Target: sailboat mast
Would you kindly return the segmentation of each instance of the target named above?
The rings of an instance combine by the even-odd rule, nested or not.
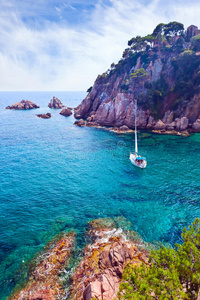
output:
[[[135,100],[135,151],[136,155],[138,152],[137,137],[137,130],[136,123],[137,109],[137,100]]]

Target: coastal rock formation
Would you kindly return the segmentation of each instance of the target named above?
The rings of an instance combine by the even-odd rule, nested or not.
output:
[[[200,119],[197,119],[193,124],[192,129],[197,132],[200,132]]]
[[[85,248],[84,256],[72,278],[72,282],[70,292],[70,299],[79,300],[89,300],[93,298],[100,300],[102,299],[107,300],[111,300],[117,297],[120,282],[125,264],[130,263],[137,265],[143,263],[141,262],[147,263],[148,257],[148,252],[145,250],[139,250],[134,242],[127,241],[123,232],[121,229],[116,229],[113,222],[105,219],[99,219],[91,222],[89,228],[89,234],[93,241],[93,243]]]
[[[36,116],[44,119],[48,119],[51,118],[51,113],[47,113],[45,114],[37,114]]]
[[[178,130],[182,131],[186,129],[188,127],[189,121],[187,117],[181,117],[183,118],[179,118],[175,119],[175,124],[176,130]]]
[[[59,113],[62,115],[67,117],[68,116],[72,115],[72,109],[70,108],[63,108],[61,112]]]
[[[160,120],[159,119],[155,126],[156,131],[157,130],[166,129],[166,124],[164,123]]]
[[[17,110],[25,110],[39,108],[39,106],[29,100],[23,100],[17,103],[15,103],[11,106],[7,106],[6,109]]]
[[[166,35],[162,33],[162,42],[157,35],[150,34],[145,37],[134,38],[128,42],[129,48],[125,49],[122,57],[116,65],[112,64],[110,69],[98,76],[93,86],[86,97],[75,109],[74,115],[76,119],[87,119],[88,125],[92,127],[96,125],[118,127],[125,125],[134,130],[135,116],[135,99],[138,104],[137,115],[137,125],[138,129],[164,130],[174,130],[178,132],[186,130],[193,131],[199,131],[197,124],[193,125],[200,117],[199,69],[200,61],[200,57],[193,52],[190,41],[185,40],[181,47],[172,39],[170,41]],[[184,70],[187,66],[188,70]]]
[[[63,107],[63,105],[60,99],[59,99],[54,96],[53,99],[51,99],[50,103],[48,105],[49,108],[52,108],[59,109]]]
[[[74,125],[76,125],[80,127],[85,126],[85,121],[82,119],[76,121],[75,120]]]
[[[25,287],[21,291],[17,292],[11,297],[8,299],[17,300],[53,300],[58,300],[65,296],[65,291],[63,288],[62,283],[60,279],[60,274],[63,270],[71,255],[75,238],[74,233],[68,233],[60,237],[58,241],[54,244],[52,248],[46,252],[42,254],[42,258],[32,273]]]

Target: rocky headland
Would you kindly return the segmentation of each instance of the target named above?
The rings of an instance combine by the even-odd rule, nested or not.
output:
[[[57,98],[54,96],[53,99],[51,99],[49,104],[48,105],[49,109],[50,108],[60,109],[63,108],[64,105],[62,104],[61,100]]]
[[[36,116],[40,118],[47,119],[51,118],[51,113],[47,113],[45,114],[37,114]]]
[[[137,37],[132,39],[128,42],[129,48],[125,49],[121,60],[116,64],[112,64],[110,69],[98,76],[93,86],[88,91],[88,95],[75,110],[74,118],[86,120],[86,125],[91,126],[108,126],[117,127],[126,126],[130,129],[134,129],[135,117],[135,99],[138,103],[137,118],[137,126],[139,129],[156,130],[162,133],[169,132],[200,132],[200,79],[199,75],[200,61],[200,56],[193,37],[183,30],[183,25],[176,22],[172,22],[168,24],[159,24],[151,35],[144,37]],[[162,42],[160,38],[162,35]]]
[[[83,300],[152,299],[199,299],[199,276],[200,272],[199,261],[199,246],[200,220],[196,219],[188,229],[184,228],[182,235],[183,244],[178,244],[174,249],[169,246],[165,247],[161,244],[154,245],[144,242],[135,231],[127,230],[123,231],[122,228],[130,228],[131,224],[127,220],[122,217],[115,217],[114,219],[106,218],[93,220],[87,225],[88,229],[84,236],[87,242],[87,246],[81,251],[76,249],[75,233],[63,233],[47,245],[45,251],[32,264],[32,269],[28,280],[21,289],[15,290],[7,300]]]
[[[145,244],[139,239],[137,234],[131,231],[128,239],[127,236],[128,232],[124,232],[117,223],[124,222],[123,218],[110,219],[110,218],[92,220],[88,225],[88,230],[85,237],[88,242],[78,266],[72,274],[68,286],[64,286],[62,282],[62,273],[67,266],[72,255],[75,243],[75,233],[67,233],[60,236],[49,244],[36,260],[36,265],[30,275],[28,280],[22,289],[15,290],[7,300],[59,300],[63,299],[78,300],[102,299],[111,300],[117,296],[124,268],[128,264],[134,266],[143,263],[147,264],[148,260],[148,251],[144,249]]]
[[[11,106],[7,106],[6,109],[17,110],[25,110],[39,108],[39,106],[29,100],[23,100],[17,103],[15,103]]]
[[[145,250],[139,247],[139,243],[135,241],[127,240],[126,236],[122,230],[116,228],[112,219],[100,219],[92,221],[89,225],[88,233],[93,242],[85,248],[84,257],[73,275],[70,290],[70,300],[86,300],[95,299],[100,300],[102,299],[107,300],[111,300],[117,297],[120,282],[122,277],[124,266],[128,264],[136,265],[140,265],[142,262],[147,263],[148,259],[148,251]]]
[[[63,108],[61,112],[59,113],[62,115],[67,117],[68,116],[72,115],[72,109],[70,108]]]

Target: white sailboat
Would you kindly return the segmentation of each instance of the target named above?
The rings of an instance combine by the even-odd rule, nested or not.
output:
[[[137,136],[137,128],[136,123],[137,107],[137,100],[135,100],[135,151],[134,153],[130,153],[130,157],[129,157],[130,159],[132,164],[136,166],[141,168],[145,168],[147,166],[147,162],[146,158],[139,155],[138,153]]]

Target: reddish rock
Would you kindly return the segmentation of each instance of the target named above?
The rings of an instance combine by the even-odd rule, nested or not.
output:
[[[176,130],[180,131],[185,130],[188,126],[189,122],[187,117],[184,117],[180,118],[176,118],[175,120],[175,124]]]
[[[96,127],[100,125],[94,122],[86,122],[86,124],[85,125],[89,127]]]
[[[59,113],[62,115],[67,117],[68,116],[72,115],[72,109],[70,108],[63,108],[61,112]]]
[[[200,119],[198,119],[193,123],[192,128],[195,132],[200,132]]]
[[[147,263],[147,251],[142,252],[137,248],[135,243],[124,239],[124,233],[119,228],[118,230],[114,228],[114,223],[110,220],[99,219],[91,222],[90,225],[89,233],[93,240],[93,243],[85,248],[84,256],[72,278],[71,290],[70,291],[72,300],[89,300],[94,297],[98,300],[104,299],[105,300],[111,300],[116,297],[119,290],[119,286],[125,264],[132,262],[136,264],[143,262]]]
[[[75,121],[74,124],[75,125],[80,127],[85,126],[85,121],[82,119]]]
[[[53,245],[53,247],[46,252],[41,255],[42,259],[37,265],[35,269],[32,273],[25,287],[20,291],[14,293],[9,299],[12,300],[58,300],[65,296],[65,292],[63,288],[62,283],[60,279],[60,273],[63,271],[66,264],[69,261],[73,247],[75,237],[73,233],[65,234]]]
[[[49,104],[48,105],[49,108],[52,108],[59,109],[63,107],[63,105],[60,99],[59,99],[54,96],[53,99],[51,99]]]
[[[156,122],[152,116],[149,116],[147,127],[147,129],[152,129],[156,124]]]
[[[174,54],[170,53],[168,55],[159,51],[155,60],[149,52],[149,57],[150,61],[145,70],[145,76],[132,76],[135,71],[144,67],[141,57],[140,55],[134,65],[130,64],[128,60],[125,64],[125,57],[114,69],[98,76],[90,92],[87,96],[75,110],[75,118],[79,119],[93,116],[92,120],[89,119],[88,122],[95,122],[103,126],[115,126],[119,127],[125,125],[132,129],[134,128],[135,115],[134,100],[138,98],[137,123],[138,128],[145,129],[154,129],[156,124],[151,120],[150,115],[156,113],[160,115],[164,113],[164,116],[157,125],[156,130],[165,130],[168,125],[170,130],[184,130],[188,128],[187,121],[192,125],[200,116],[200,93],[195,94],[193,98],[183,101],[185,105],[180,105],[172,112],[171,108],[178,98],[174,90],[175,82],[175,71],[172,62],[174,58]],[[154,82],[160,80],[161,76],[168,85],[169,91],[163,99],[159,101],[159,105],[149,104],[148,96],[149,86]],[[181,120],[177,127],[172,125],[175,114]],[[155,92],[159,94],[159,89]],[[148,111],[147,107],[152,111]],[[188,119],[182,119],[183,117]]]
[[[23,110],[32,109],[39,108],[39,106],[29,100],[23,100],[17,103],[15,103],[11,106],[7,106],[6,109],[17,110]]]
[[[86,120],[88,122],[92,122],[93,121],[93,117],[89,116]]]
[[[167,125],[167,130],[174,130],[176,125],[175,121],[173,121],[173,122]]]
[[[44,119],[48,119],[51,118],[51,114],[49,113],[45,113],[47,114],[37,114],[36,116]]]
[[[124,125],[120,126],[119,129],[121,131],[125,131],[125,132],[130,130],[128,126]]]
[[[155,126],[155,129],[158,130],[166,129],[166,124],[162,123],[164,122],[160,120],[158,120]]]
[[[162,121],[163,121],[163,123],[167,124],[167,125],[171,123],[172,123],[174,117],[174,113],[168,110],[165,114]]]
[[[199,288],[198,297],[197,295],[197,300],[200,300],[200,290]]]

